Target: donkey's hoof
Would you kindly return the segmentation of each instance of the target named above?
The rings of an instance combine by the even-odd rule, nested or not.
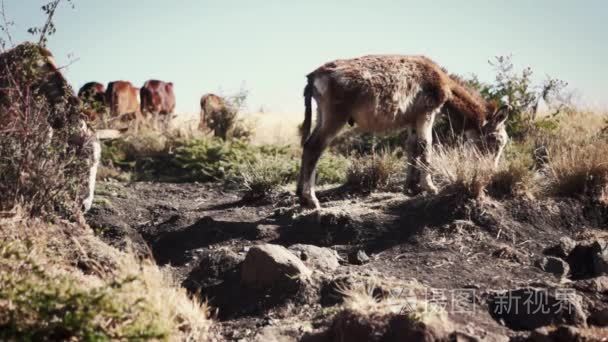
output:
[[[319,209],[321,208],[318,199],[314,198],[308,198],[303,196],[301,197],[300,198],[300,203],[303,208],[310,209]]]

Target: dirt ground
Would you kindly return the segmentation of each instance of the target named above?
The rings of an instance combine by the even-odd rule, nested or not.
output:
[[[342,188],[321,191],[319,197],[324,208],[319,212],[301,211],[290,192],[280,194],[275,200],[256,203],[243,202],[239,192],[226,191],[218,184],[127,183],[101,182],[97,188],[95,205],[88,215],[89,224],[108,242],[122,248],[132,248],[143,257],[151,256],[158,264],[167,266],[181,283],[194,294],[204,296],[216,310],[218,340],[273,340],[297,340],[305,334],[327,328],[334,313],[336,297],[330,287],[342,278],[351,283],[362,282],[378,284],[373,290],[386,296],[404,296],[409,293],[444,307],[459,330],[482,340],[506,340],[527,335],[541,324],[520,317],[513,319],[496,313],[495,295],[497,291],[534,288],[551,293],[568,290],[578,296],[587,323],[593,312],[608,309],[608,291],[588,289],[591,277],[585,265],[591,261],[573,252],[568,258],[571,269],[570,277],[559,277],[540,269],[537,264],[546,248],[556,245],[564,235],[580,242],[607,236],[608,211],[602,206],[572,199],[554,200],[516,199],[496,200],[489,198],[478,200],[465,199],[457,189],[446,190],[437,196],[409,198],[401,193],[375,193],[363,196]],[[341,260],[337,271],[319,273],[319,285],[308,292],[279,295],[262,294],[244,289],[239,282],[239,267],[250,247],[262,242],[282,245],[307,244],[331,248],[338,252]],[[348,257],[363,250],[370,260],[359,266]],[[530,324],[520,325],[522,319]]]

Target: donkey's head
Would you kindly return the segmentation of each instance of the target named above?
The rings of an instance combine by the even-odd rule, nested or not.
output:
[[[496,166],[509,139],[506,129],[506,122],[511,107],[505,105],[498,108],[495,106],[490,106],[488,115],[482,127],[478,132],[478,141],[482,144],[483,148],[494,155],[494,161]]]

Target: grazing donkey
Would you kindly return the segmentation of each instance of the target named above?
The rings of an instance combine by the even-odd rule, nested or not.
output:
[[[321,66],[307,76],[308,81],[304,91],[305,103],[305,119],[302,125],[302,138],[303,152],[301,170],[298,181],[297,194],[303,206],[315,208],[320,207],[314,191],[315,171],[316,165],[323,151],[347,122],[355,123],[362,132],[381,132],[408,128],[408,165],[406,189],[414,195],[422,190],[437,193],[428,170],[432,139],[432,129],[435,117],[442,110],[447,111],[451,118],[460,117],[467,137],[476,138],[498,159],[508,139],[504,123],[509,112],[506,106],[497,109],[495,104],[488,103],[456,78],[450,76],[434,62],[424,56],[373,55],[359,58],[333,61]],[[317,105],[317,118],[315,130],[311,133],[312,97]]]

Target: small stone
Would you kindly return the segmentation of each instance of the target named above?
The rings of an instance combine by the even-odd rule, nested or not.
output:
[[[538,261],[537,262],[537,266],[541,269],[546,272],[551,273],[558,277],[566,277],[570,270],[568,263],[563,260],[559,258],[549,256],[551,257],[545,257]]]
[[[348,259],[349,263],[356,265],[362,265],[368,263],[370,260],[369,256],[362,250],[358,250],[354,252],[353,252],[348,255]]]

